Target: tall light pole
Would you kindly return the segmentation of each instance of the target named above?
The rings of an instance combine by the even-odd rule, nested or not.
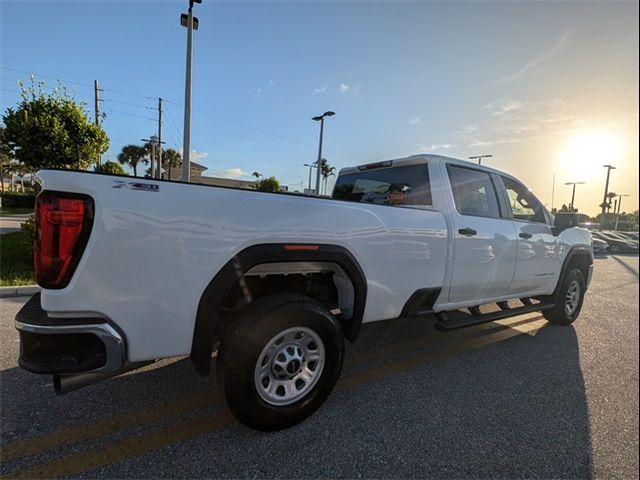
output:
[[[309,174],[308,187],[309,193],[311,190],[311,182],[312,170],[313,168],[317,168],[315,164],[304,164],[305,167],[309,167]]]
[[[182,26],[187,28],[186,76],[185,81],[185,95],[184,118],[183,156],[183,170],[182,181],[190,182],[190,134],[191,112],[192,56],[192,44],[193,30],[198,30],[198,19],[194,17],[192,11],[194,3],[202,3],[202,0],[189,0],[188,14],[181,14],[180,22]]]
[[[618,196],[618,203],[616,215],[615,225],[614,230],[618,230],[619,215],[620,216],[621,209],[622,197],[626,197],[631,195],[627,194],[621,194],[619,195]]]
[[[491,154],[486,154],[482,155],[472,156],[467,157],[471,160],[478,160],[478,164],[481,165],[482,159],[485,158],[491,158],[494,156]]]
[[[570,211],[573,212],[574,207],[575,193],[576,189],[576,185],[583,184],[585,184],[585,182],[566,182],[565,185],[573,185],[571,202],[569,208]]]
[[[609,186],[610,173],[612,169],[617,169],[613,166],[608,164],[603,166],[603,167],[608,169],[607,174],[603,202],[601,206],[602,207],[601,216],[600,220],[599,225],[600,230],[602,230],[604,225],[604,220],[607,203],[608,188]]]
[[[321,163],[322,155],[323,133],[324,121],[325,117],[330,117],[336,114],[332,111],[327,111],[321,115],[313,117],[312,120],[320,122],[320,127],[319,144],[318,155],[316,163],[316,187],[315,192],[316,196],[319,196],[320,187]]]

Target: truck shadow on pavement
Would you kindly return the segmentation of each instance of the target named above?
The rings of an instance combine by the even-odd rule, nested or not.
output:
[[[174,477],[375,477],[379,478],[470,477],[543,477],[586,478],[592,476],[589,420],[576,333],[572,327],[543,326],[532,334],[514,332],[512,327],[494,324],[453,335],[435,332],[429,321],[411,319],[366,326],[356,346],[350,349],[342,379],[325,405],[305,422],[288,430],[272,433],[255,432],[237,424],[227,409],[212,377],[198,377],[188,359],[160,362],[151,367],[58,397],[53,392],[50,377],[34,376],[15,368],[1,372],[2,476],[56,477],[95,472],[92,476],[141,478]],[[274,457],[273,449],[287,452]]]

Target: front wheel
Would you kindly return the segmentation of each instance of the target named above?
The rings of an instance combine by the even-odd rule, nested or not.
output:
[[[550,323],[558,325],[568,325],[574,322],[577,318],[581,310],[584,299],[584,295],[586,290],[586,286],[583,274],[581,270],[574,268],[566,275],[558,295],[557,304],[551,309],[543,311],[543,315]]]
[[[333,315],[322,305],[305,296],[294,294],[280,294],[259,299],[229,325],[223,336],[216,364],[219,384],[223,389],[230,409],[236,418],[249,427],[260,430],[279,430],[299,423],[320,407],[332,390],[340,374],[344,355],[344,344],[341,329]]]

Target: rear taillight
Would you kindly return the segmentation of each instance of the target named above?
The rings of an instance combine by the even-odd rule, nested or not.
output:
[[[42,191],[36,199],[35,218],[35,232],[34,265],[36,281],[41,287],[49,289],[60,289],[67,286],[81,258],[89,237],[93,222],[94,203],[91,197],[84,195],[50,191]]]

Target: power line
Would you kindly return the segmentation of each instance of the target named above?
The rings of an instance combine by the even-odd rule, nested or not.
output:
[[[17,69],[15,69],[10,67],[0,66],[4,70],[6,70],[27,75],[31,75],[55,80],[82,86],[93,87],[93,85],[87,83],[77,82],[65,79],[58,77],[49,76],[34,72],[29,72]]]
[[[193,109],[193,111],[218,120],[224,122],[251,130],[265,135],[316,150],[316,145],[311,144],[289,137],[259,128],[234,120],[199,109]],[[34,75],[39,77],[52,79],[75,85],[84,86],[93,88],[92,84],[74,81],[62,78],[42,74],[35,72],[30,72],[10,67],[0,66],[1,69],[27,75]],[[148,100],[156,100],[158,96],[151,96],[119,89],[104,88],[102,92],[109,92],[141,98]],[[112,99],[103,99],[106,101],[144,108],[155,109],[141,104],[136,104],[110,98]],[[131,113],[114,110],[108,110],[112,112],[139,118],[156,121],[157,120]],[[351,160],[358,161],[355,158],[333,150],[325,149],[326,152]],[[163,98],[163,101],[174,106],[181,106],[177,103]],[[89,98],[93,98],[92,94],[76,93],[77,95]]]
[[[142,119],[155,122],[157,121],[157,119],[148,117],[146,117],[128,112],[118,111],[120,110],[107,109],[109,110],[105,110],[105,112],[125,115]]]

